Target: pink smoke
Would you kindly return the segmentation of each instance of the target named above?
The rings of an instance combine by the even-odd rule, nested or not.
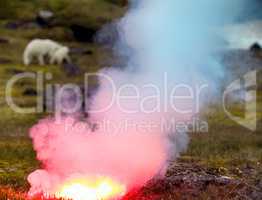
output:
[[[140,107],[141,100],[151,93],[150,89],[141,87],[145,84],[140,76],[134,76],[132,81],[126,77],[132,78],[127,73],[116,70],[100,71],[114,80],[114,85],[116,92],[122,86],[128,83],[135,83],[141,94],[140,98],[133,100],[123,100],[122,105],[127,109],[137,111],[133,113],[125,112],[121,106],[114,102],[109,108],[102,112],[94,112],[106,107],[111,99],[118,98],[104,79],[100,78],[100,87],[93,99],[90,109],[91,113],[89,118],[82,121],[73,117],[49,118],[42,120],[30,130],[30,135],[33,140],[34,148],[37,153],[37,159],[42,163],[42,169],[37,170],[29,175],[28,180],[31,185],[29,195],[33,196],[37,194],[51,195],[55,194],[57,190],[65,182],[72,177],[87,177],[102,176],[109,177],[125,185],[127,191],[142,186],[154,177],[164,175],[167,165],[167,161],[171,153],[173,158],[177,157],[181,151],[185,150],[188,142],[187,136],[183,133],[172,132],[161,126],[164,119],[167,124],[172,117],[182,121],[190,118],[192,114],[176,114],[170,107],[167,112],[146,112]],[[153,99],[155,100],[146,102],[146,107],[153,108],[156,104],[158,99]],[[126,87],[124,91],[125,95],[130,95],[134,92],[133,88]],[[169,132],[176,139],[171,143],[169,137]],[[96,124],[95,128],[91,125]]]
[[[98,131],[94,133],[89,130],[86,123],[77,121],[72,118],[68,117],[57,123],[51,119],[46,119],[41,121],[31,129],[30,135],[33,139],[34,147],[37,152],[37,157],[42,163],[43,169],[36,171],[29,175],[28,179],[31,185],[30,195],[34,195],[38,193],[50,194],[54,194],[56,188],[67,179],[76,175],[80,175],[83,177],[94,176],[104,176],[111,177],[127,186],[129,189],[143,185],[157,174],[161,173],[161,169],[165,166],[167,155],[165,150],[166,142],[159,134],[151,135],[129,132],[122,134],[114,135]]]

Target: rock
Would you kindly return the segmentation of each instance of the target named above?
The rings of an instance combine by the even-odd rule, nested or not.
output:
[[[127,6],[128,4],[128,0],[121,0],[121,6]]]
[[[46,10],[41,10],[40,12],[39,10],[38,16],[45,20],[49,20],[54,17],[54,13],[52,11]]]
[[[39,27],[35,22],[31,21],[19,20],[21,21],[17,20],[19,21],[9,22],[8,21],[5,25],[5,28],[13,30],[15,30],[19,28],[29,29],[33,28],[37,28]]]
[[[250,47],[250,51],[252,55],[252,56],[260,59],[262,58],[262,48],[260,44],[259,43],[255,43]]]
[[[36,96],[37,95],[37,91],[33,88],[28,88],[24,90],[23,95],[26,96]]]
[[[76,40],[80,42],[87,42],[92,43],[94,41],[94,37],[97,31],[96,29],[92,28],[90,28],[83,26],[75,24],[74,24],[70,26],[70,30],[71,29]]]
[[[20,24],[19,22],[8,22],[7,24],[6,22],[5,28],[10,29],[19,29],[17,28],[21,25]]]
[[[39,26],[44,27],[49,27],[54,18],[54,13],[52,11],[46,10],[43,10],[39,11],[39,12],[36,17],[36,21]]]
[[[71,48],[70,50],[70,54],[81,55],[92,55],[93,53],[93,51],[91,50],[86,49],[82,48]]]
[[[5,38],[0,38],[0,43],[3,44],[7,44],[11,42],[7,39]]]
[[[5,28],[10,29],[18,29],[18,28],[20,25],[20,23],[18,22],[9,22],[5,24]]]
[[[128,0],[111,0],[111,2],[120,6],[123,6],[124,7],[128,5]]]
[[[4,58],[0,58],[0,64],[9,64],[13,62],[9,59]]]
[[[262,49],[259,43],[255,43],[250,47],[250,51],[253,52],[257,52],[262,50]]]
[[[78,65],[71,63],[63,63],[62,67],[65,72],[67,75],[68,76],[72,76],[79,75],[81,71]]]

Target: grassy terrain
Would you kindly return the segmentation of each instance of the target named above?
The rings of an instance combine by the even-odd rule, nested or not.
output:
[[[48,83],[81,83],[84,77],[80,76],[76,77],[68,77],[59,66],[48,66],[42,67],[37,65],[28,67],[23,66],[21,58],[24,47],[30,39],[37,37],[50,37],[59,41],[71,47],[81,47],[86,48],[92,51],[92,55],[77,56],[73,57],[74,61],[79,64],[83,72],[93,72],[98,70],[101,66],[100,62],[107,56],[103,49],[94,44],[84,44],[78,43],[72,40],[66,40],[71,36],[62,28],[54,28],[51,30],[44,30],[36,28],[32,29],[6,30],[3,25],[8,19],[2,19],[0,22],[0,37],[8,39],[10,43],[4,44],[0,44],[0,59],[6,59],[11,61],[7,64],[0,64],[0,161],[0,186],[0,200],[7,200],[8,198],[14,200],[19,199],[20,195],[14,197],[13,189],[21,191],[26,191],[28,187],[26,180],[28,173],[32,171],[38,166],[30,139],[28,137],[28,129],[38,120],[47,114],[18,114],[11,110],[5,101],[5,86],[8,80],[18,72],[30,71],[35,72],[39,71],[44,72],[51,72],[55,78]],[[220,105],[211,105],[209,109],[203,114],[203,118],[207,120],[209,125],[209,133],[191,133],[191,141],[187,152],[182,155],[180,162],[189,163],[197,163],[214,170],[223,175],[227,175],[239,179],[243,179],[251,184],[253,184],[262,179],[262,134],[261,125],[256,132],[249,131],[236,123],[227,117]],[[69,0],[63,1],[56,0],[56,1],[49,0],[40,5],[31,1],[23,1],[23,4],[4,5],[15,10],[5,11],[13,14],[14,18],[21,18],[25,19],[33,17],[33,12],[42,7],[51,9],[56,11],[64,23],[69,20],[77,20],[81,23],[87,22],[95,26],[101,26],[101,18],[107,19],[104,21],[108,21],[122,14],[123,10],[116,5],[103,0],[92,0],[88,1],[82,0],[69,2]],[[13,92],[15,101],[24,106],[35,105],[35,97],[25,96],[22,93],[28,88],[34,88],[34,83],[30,80],[16,85]],[[262,120],[262,91],[258,91],[258,119]],[[255,172],[251,177],[242,170],[248,166],[254,168]],[[232,111],[241,115],[242,110],[235,106]],[[79,2],[82,5],[78,11],[74,9]],[[18,8],[24,12],[15,12]],[[206,192],[203,196],[208,195]],[[24,6],[27,10],[23,10]]]
[[[28,132],[29,128],[48,113],[42,114],[20,114],[13,111],[7,104],[5,98],[5,88],[8,80],[18,73],[27,72],[49,72],[53,74],[53,79],[45,83],[50,84],[76,83],[81,84],[85,80],[83,75],[75,77],[68,77],[64,72],[61,67],[55,66],[34,66],[27,67],[22,64],[22,56],[24,48],[29,41],[34,38],[51,38],[71,47],[84,48],[92,52],[92,55],[86,55],[73,57],[74,62],[80,66],[82,72],[94,72],[101,68],[100,64],[100,60],[104,58],[104,50],[93,44],[83,44],[74,42],[71,37],[69,41],[67,38],[72,36],[63,28],[42,29],[36,28],[12,30],[4,28],[7,18],[0,21],[0,37],[9,40],[9,43],[0,43],[0,60],[7,60],[11,63],[0,64],[0,111],[1,115],[0,120],[0,185],[5,186],[10,186],[13,188],[24,190],[28,188],[26,176],[37,167],[38,163],[35,159],[35,154],[32,148],[32,144],[28,136]],[[16,84],[12,92],[14,100],[21,106],[26,107],[34,106],[37,99],[33,96],[26,96],[22,93],[27,89],[35,89],[35,82],[29,79],[25,79]],[[26,2],[22,5],[18,4],[12,4],[13,7],[26,8],[25,13],[30,13],[30,11],[35,9],[41,6]],[[100,5],[99,3],[95,12],[100,12],[99,9],[104,9],[108,3],[102,0]],[[46,1],[46,8],[58,9],[53,1]],[[26,16],[22,13],[18,13],[19,16],[9,20],[29,18],[34,16]],[[2,189],[2,193],[11,191]],[[98,14],[93,16],[99,17]],[[91,15],[94,13],[88,13]],[[52,2],[53,4],[49,5]]]

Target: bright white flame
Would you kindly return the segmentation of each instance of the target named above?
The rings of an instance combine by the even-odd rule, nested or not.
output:
[[[75,200],[108,200],[114,198],[120,197],[124,195],[126,190],[124,186],[108,178],[97,178],[92,180],[90,179],[73,179],[63,184],[60,188],[55,194],[55,196],[59,198],[63,198]]]

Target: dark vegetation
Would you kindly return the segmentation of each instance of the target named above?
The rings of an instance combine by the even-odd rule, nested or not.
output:
[[[39,71],[52,73],[55,78],[48,83],[76,83],[81,84],[83,80],[82,72],[94,72],[103,67],[104,63],[110,62],[111,53],[93,41],[93,37],[102,26],[123,15],[126,9],[123,5],[126,1],[116,0],[45,0],[41,1],[35,0],[0,0],[0,114],[0,200],[24,200],[28,188],[26,176],[38,166],[30,139],[28,137],[28,130],[35,122],[49,113],[29,115],[14,113],[5,102],[5,87],[7,80],[16,74],[27,71],[35,72]],[[200,115],[209,122],[209,130],[207,134],[196,131],[190,134],[191,142],[188,149],[176,163],[170,163],[170,168],[165,180],[156,180],[141,190],[130,193],[125,199],[149,200],[154,199],[238,199],[262,199],[262,134],[261,123],[258,123],[258,131],[252,132],[242,127],[227,117],[219,103],[214,103]],[[81,73],[76,76],[69,76],[72,72],[66,73],[64,68],[56,66],[49,66],[41,67],[36,65],[28,67],[22,66],[22,52],[28,41],[34,38],[50,38],[70,46],[72,50],[72,56]],[[234,75],[226,79],[228,83],[251,69],[261,70],[262,66],[262,58],[259,53],[254,55],[247,51],[227,53],[225,57],[228,71]],[[13,92],[14,99],[22,106],[30,106],[35,104],[35,92],[34,83],[28,80],[17,84]],[[44,26],[36,20],[40,10],[48,10],[54,13],[53,19]],[[258,121],[261,122],[262,116],[262,91],[261,74],[258,74],[258,101],[257,109]],[[241,116],[243,112],[243,104],[234,103],[230,109]],[[260,49],[256,44],[252,50],[258,53]]]

